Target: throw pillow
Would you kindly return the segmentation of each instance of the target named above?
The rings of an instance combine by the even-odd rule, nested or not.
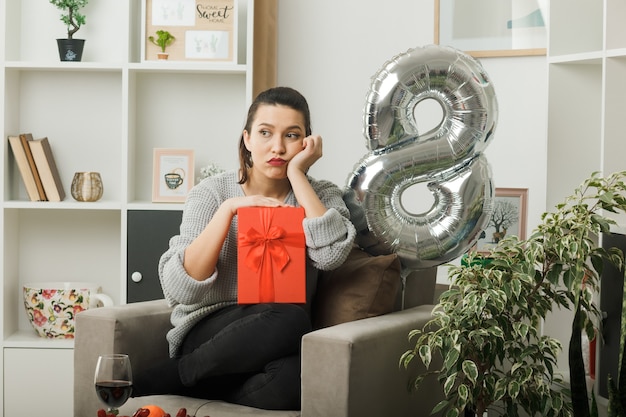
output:
[[[401,281],[401,264],[396,254],[373,256],[356,247],[351,252],[345,262],[337,269],[330,271],[322,271],[319,278],[312,313],[314,328],[328,327],[337,324],[380,315],[393,311]]]

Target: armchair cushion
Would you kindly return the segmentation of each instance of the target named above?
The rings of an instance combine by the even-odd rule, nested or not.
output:
[[[360,319],[382,315],[393,311],[401,283],[401,267],[400,262],[396,254],[373,256],[355,246],[344,263],[337,269],[330,271],[323,271],[318,280],[317,290],[313,304],[313,328],[322,328]]]

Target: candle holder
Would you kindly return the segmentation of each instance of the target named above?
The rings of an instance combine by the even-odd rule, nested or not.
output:
[[[71,187],[71,195],[75,200],[83,202],[94,202],[100,199],[103,194],[103,183],[99,172],[76,172],[74,175]]]

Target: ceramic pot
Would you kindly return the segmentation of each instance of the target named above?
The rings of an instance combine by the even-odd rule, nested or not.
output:
[[[23,286],[23,300],[27,316],[32,326],[41,337],[70,339],[74,337],[75,329],[75,315],[86,309],[114,305],[110,296],[100,293],[100,288],[97,284],[80,282],[43,282],[41,283],[28,283]]]
[[[168,60],[169,54],[167,53],[158,53],[157,56],[158,60]]]
[[[63,61],[70,61],[81,62],[82,56],[85,40],[83,39],[57,39],[57,43],[59,52],[60,60]]]
[[[75,200],[85,202],[94,202],[100,199],[103,194],[103,183],[99,172],[76,172],[74,175],[71,187],[71,194]]]

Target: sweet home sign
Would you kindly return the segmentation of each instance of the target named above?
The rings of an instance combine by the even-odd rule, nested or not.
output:
[[[150,36],[157,37],[157,30],[166,30],[176,38],[167,48],[165,52],[169,53],[169,60],[203,61],[236,62],[237,50],[237,0],[145,0],[144,5],[145,18],[144,43],[144,51],[142,55],[144,60],[157,60],[157,53],[161,51],[159,47],[148,40]]]

